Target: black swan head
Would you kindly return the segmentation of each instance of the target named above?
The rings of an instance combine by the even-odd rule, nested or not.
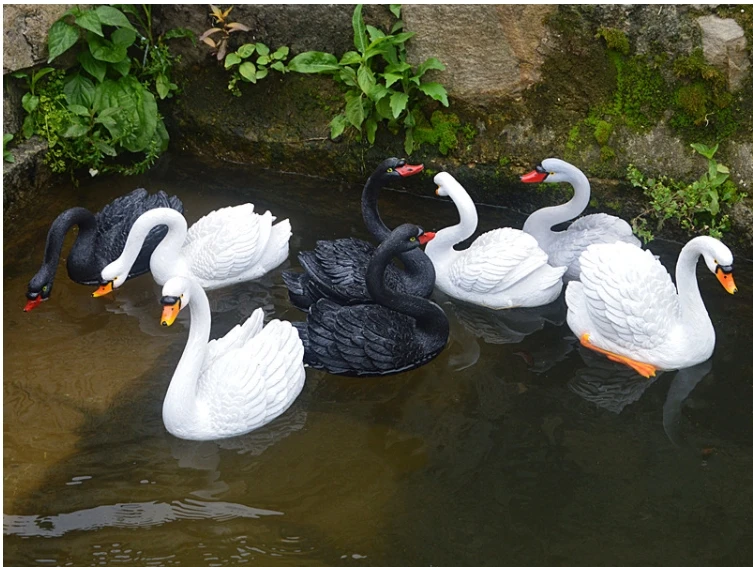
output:
[[[407,163],[405,159],[391,157],[384,160],[374,171],[368,181],[378,180],[384,184],[389,183],[390,180],[397,180],[420,173],[424,168],[422,164],[413,165]]]
[[[26,294],[27,303],[23,310],[26,312],[30,311],[40,303],[49,299],[52,290],[53,280],[55,274],[44,265],[29,282]]]

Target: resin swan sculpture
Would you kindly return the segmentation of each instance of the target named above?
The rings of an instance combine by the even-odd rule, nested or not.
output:
[[[306,310],[320,298],[325,297],[342,304],[373,302],[367,291],[365,276],[367,268],[376,248],[370,243],[354,237],[334,240],[320,240],[313,251],[300,251],[298,258],[305,272],[283,271],[283,279],[288,289],[291,302],[300,309]],[[423,171],[423,165],[411,165],[400,159],[392,157],[385,160],[378,166],[366,182],[362,194],[362,215],[367,228],[377,241],[381,242],[390,234],[390,230],[383,222],[378,212],[377,203],[380,189],[392,181],[399,181]],[[407,294],[428,297],[433,289],[434,276],[432,263],[421,249],[415,249],[400,255],[404,271],[393,265],[388,265],[385,275],[388,288]]]
[[[24,311],[29,311],[49,298],[66,234],[74,225],[78,225],[78,234],[66,261],[68,275],[74,282],[86,285],[100,285],[102,269],[122,253],[129,232],[136,219],[147,210],[162,207],[171,208],[180,213],[184,209],[179,198],[160,191],[150,196],[145,189],[140,188],[113,200],[95,214],[80,206],[66,210],[57,217],[48,231],[43,264],[28,284],[27,301]],[[149,272],[149,260],[153,251],[167,232],[166,226],[158,226],[149,231],[136,253],[135,259],[123,279],[134,277]]]
[[[501,228],[489,231],[481,235],[466,250],[458,251],[452,247],[473,235],[478,223],[476,207],[465,189],[448,172],[440,172],[434,178],[439,196],[449,196],[456,205],[460,218],[459,224],[439,230],[432,241],[426,245],[426,254],[433,262],[436,273],[436,287],[447,295],[460,300],[494,309],[541,306],[552,302],[560,295],[563,286],[562,277],[567,268],[549,266],[547,255],[537,243],[534,237],[520,230],[509,228]]]
[[[532,171],[520,178],[525,183],[549,183],[566,182],[571,184],[574,190],[574,198],[562,205],[542,208],[531,214],[524,224],[523,230],[535,237],[541,247],[549,256],[549,263],[553,266],[567,266],[566,280],[577,279],[580,274],[579,256],[590,244],[622,241],[640,248],[642,243],[633,233],[629,224],[622,219],[603,213],[591,214],[579,218],[564,231],[553,231],[551,227],[575,218],[584,211],[590,201],[590,183],[580,169],[560,159],[550,158],[544,160]]]
[[[580,258],[581,270],[580,282],[570,282],[566,291],[567,323],[584,346],[606,355],[611,360],[628,365],[644,377],[651,377],[659,370],[680,369],[698,364],[711,357],[715,343],[715,332],[699,291],[696,275],[696,265],[700,256],[730,294],[737,291],[732,274],[733,255],[724,244],[712,237],[700,236],[689,241],[680,252],[676,267],[676,289],[665,267],[650,252],[623,242],[590,245]]]
[[[181,439],[200,440],[219,439],[243,434],[263,426],[284,412],[300,394],[305,380],[303,361],[304,349],[297,332],[288,321],[273,320],[263,326],[264,312],[260,307],[242,324],[231,329],[224,337],[209,341],[211,316],[208,299],[201,285],[193,279],[178,276],[167,281],[162,290],[163,312],[160,324],[168,326],[173,323],[179,311],[191,304],[189,336],[182,356],[175,370],[163,404],[163,421],[168,432]]]
[[[247,203],[242,205],[222,208],[211,212],[194,223],[189,229],[185,218],[174,210],[164,208],[154,209],[140,216],[133,226],[121,256],[105,267],[101,273],[102,281],[107,282],[92,294],[96,297],[103,295],[122,285],[143,240],[152,228],[165,224],[168,229],[166,236],[152,254],[150,264],[153,277],[157,284],[163,285],[172,277],[179,275],[195,279],[205,290],[215,289],[258,278],[280,265],[288,256],[291,227],[287,219],[273,225],[275,217],[268,211],[261,215],[254,212],[254,205]]]
[[[342,305],[325,298],[318,300],[309,310],[306,322],[295,322],[305,348],[304,361],[311,366],[335,374],[366,376],[393,374],[421,366],[437,356],[446,345],[449,335],[449,324],[443,309],[427,299],[390,290],[385,284],[385,270],[396,255],[415,249],[432,238],[434,233],[424,233],[421,228],[410,224],[399,225],[380,245],[370,261],[366,276],[369,294],[377,303]]]

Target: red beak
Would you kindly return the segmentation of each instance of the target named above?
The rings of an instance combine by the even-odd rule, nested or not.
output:
[[[424,232],[423,234],[418,237],[418,240],[421,245],[423,245],[427,243],[433,239],[436,235],[436,233],[434,232]]]
[[[535,183],[542,182],[547,177],[547,173],[541,173],[535,170],[534,170],[520,177],[520,180],[525,183]]]
[[[408,164],[403,165],[394,169],[403,177],[414,175],[421,172],[424,168],[423,164],[414,165]]]
[[[42,302],[42,296],[40,295],[35,298],[36,299],[31,299],[27,301],[27,303],[23,310],[24,312],[28,312],[35,308],[37,306]]]

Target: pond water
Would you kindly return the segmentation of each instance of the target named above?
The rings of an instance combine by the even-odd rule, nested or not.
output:
[[[84,187],[64,187],[26,208],[4,226],[4,556],[6,565],[275,565],[419,565],[423,566],[494,565],[750,565],[753,540],[753,264],[736,260],[737,295],[729,296],[706,269],[698,269],[701,290],[717,332],[717,350],[708,365],[647,380],[580,349],[564,323],[563,305],[494,317],[435,296],[451,319],[450,345],[430,364],[401,375],[363,380],[335,377],[309,368],[303,393],[286,414],[257,432],[226,441],[198,443],[176,440],[163,429],[160,405],[188,334],[185,314],[174,327],[160,328],[159,289],[148,274],[131,281],[113,295],[94,300],[90,288],[70,282],[61,261],[52,298],[29,313],[22,312],[27,282],[40,266],[48,225],[62,209],[80,205],[94,210],[138,185],[180,195],[190,223],[215,208],[249,201],[292,222],[291,259],[261,280],[209,293],[213,308],[212,337],[220,336],[261,305],[270,317],[302,321],[304,315],[290,306],[279,271],[297,266],[296,252],[312,248],[316,239],[367,235],[360,217],[360,187],[261,172],[205,170],[189,159],[174,157],[146,176],[124,179],[95,179]],[[379,205],[388,226],[411,220],[429,230],[457,222],[453,203],[433,197],[434,184],[425,176],[426,198],[385,190]],[[480,206],[481,231],[501,226],[522,226],[523,217],[505,209]],[[661,241],[650,246],[672,270],[680,245]]]

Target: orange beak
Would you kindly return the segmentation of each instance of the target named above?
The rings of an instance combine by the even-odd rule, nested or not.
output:
[[[92,297],[100,297],[109,293],[113,291],[113,283],[114,282],[110,281],[102,285],[96,290],[92,293]]]
[[[737,288],[735,283],[731,272],[726,272],[720,267],[722,266],[717,266],[716,272],[716,276],[719,281],[728,293],[733,294],[737,292]]]
[[[173,324],[179,313],[181,308],[181,303],[179,298],[176,303],[169,305],[164,305],[162,310],[161,323],[162,326],[170,326]]]
[[[425,232],[419,236],[418,240],[421,245],[423,245],[427,243],[433,239],[436,235],[436,233],[434,232]]]
[[[40,304],[43,300],[41,295],[38,295],[36,298],[28,300],[26,305],[23,310],[24,312],[28,312],[30,311]]]

